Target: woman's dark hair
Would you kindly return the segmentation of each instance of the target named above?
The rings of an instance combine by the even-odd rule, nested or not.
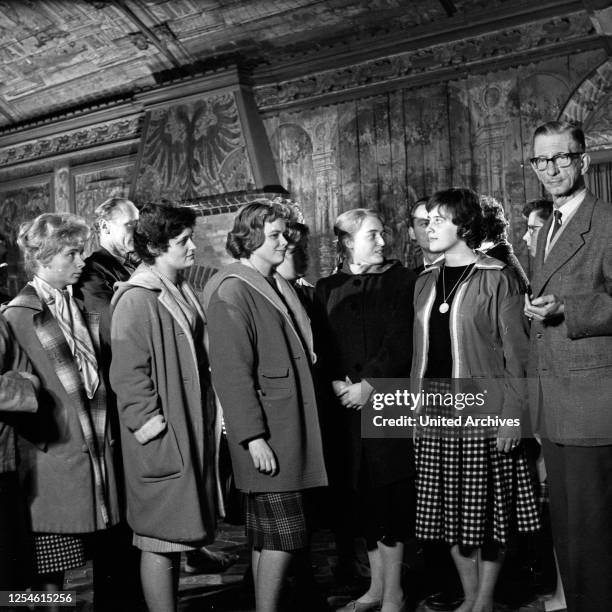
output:
[[[306,252],[308,248],[308,241],[310,233],[309,227],[302,223],[296,222],[288,222],[286,228],[285,237],[289,243]]]
[[[278,219],[287,219],[287,213],[284,208],[266,200],[257,200],[243,207],[234,220],[234,226],[227,236],[226,247],[229,254],[236,259],[247,258],[264,243],[265,237],[264,228],[266,222],[271,223]]]
[[[479,198],[475,192],[466,188],[452,188],[434,193],[427,204],[427,209],[430,213],[434,208],[438,207],[448,212],[451,216],[452,223],[458,226],[457,234],[460,239],[464,240],[469,248],[474,249],[481,245],[484,237],[483,213]]]
[[[483,214],[485,240],[496,244],[503,240],[507,240],[507,228],[509,224],[506,218],[503,206],[498,200],[491,196],[483,194],[480,198]]]
[[[140,210],[139,218],[134,234],[134,243],[136,252],[144,263],[153,264],[157,256],[167,251],[169,244],[169,240],[178,236],[187,228],[193,228],[196,221],[196,213],[191,209],[173,205],[169,203],[147,203]]]

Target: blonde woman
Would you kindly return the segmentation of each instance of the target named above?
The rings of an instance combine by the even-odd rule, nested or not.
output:
[[[104,547],[104,532],[118,522],[119,517],[113,458],[113,448],[107,415],[106,392],[98,364],[99,348],[99,314],[85,311],[81,302],[72,297],[72,286],[79,278],[84,265],[83,252],[89,233],[85,220],[73,214],[45,213],[20,227],[18,241],[32,279],[5,308],[4,314],[17,341],[27,356],[41,384],[38,413],[20,431],[23,437],[20,469],[28,501],[35,544],[35,565],[38,589],[61,590],[65,570],[82,566],[86,560],[86,543],[94,553],[94,580],[101,578],[96,570],[98,554]],[[94,586],[94,597],[101,595]]]
[[[317,303],[323,319],[317,340],[322,375],[335,395],[327,412],[336,413],[330,424],[337,434],[323,436],[333,441],[330,471],[337,501],[333,506],[341,511],[334,517],[337,537],[365,536],[372,579],[368,591],[342,608],[342,612],[363,612],[379,608],[384,612],[397,612],[405,609],[401,578],[404,541],[413,533],[414,497],[414,462],[412,441],[408,439],[362,439],[360,410],[368,394],[362,394],[362,382],[369,378],[400,378],[409,376],[411,362],[414,274],[398,262],[385,260],[384,249],[386,240],[383,220],[377,212],[367,209],[354,209],[339,215],[334,230],[337,237],[338,269],[334,274],[319,281],[316,287]],[[347,534],[345,526],[352,522],[354,531]],[[357,509],[356,517],[350,515],[353,508]]]

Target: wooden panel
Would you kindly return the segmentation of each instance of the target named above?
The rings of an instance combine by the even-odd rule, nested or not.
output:
[[[340,105],[338,115],[338,122],[339,178],[338,213],[349,209],[362,206],[360,176],[360,171],[358,141],[358,127],[356,118],[357,106],[355,102]]]
[[[76,213],[93,222],[94,211],[97,206],[109,197],[128,197],[133,175],[135,164],[133,156],[96,163],[71,168],[72,190],[72,199]]]
[[[422,135],[424,179],[424,192],[430,194],[440,189],[448,188],[451,184],[450,179],[450,161],[447,96],[445,86],[435,86],[420,91],[423,101],[420,128]]]
[[[472,186],[472,156],[471,119],[469,105],[469,97],[466,78],[448,83],[448,115],[450,146],[450,154],[452,166],[451,171],[451,186]]]
[[[23,268],[22,259],[17,243],[17,237],[20,225],[24,222],[28,221],[45,212],[53,211],[54,194],[53,185],[53,174],[48,174],[9,183],[0,184],[0,238],[4,240],[7,252],[0,255],[0,261],[6,261],[9,266],[0,268],[0,293],[11,296],[15,295],[28,279]]]
[[[358,101],[357,106],[358,111],[357,118],[359,167],[361,190],[361,198],[362,206],[368,208],[377,208],[379,203],[379,193],[378,172],[376,154],[376,138],[373,99],[368,98]]]

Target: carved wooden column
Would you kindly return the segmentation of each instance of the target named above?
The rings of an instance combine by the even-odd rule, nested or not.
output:
[[[70,200],[70,168],[67,164],[54,168],[54,203],[56,212],[73,212],[75,209],[74,204]]]

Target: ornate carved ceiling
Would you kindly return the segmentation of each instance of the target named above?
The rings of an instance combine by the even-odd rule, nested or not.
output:
[[[456,69],[468,61],[494,59],[518,50],[527,52],[541,45],[605,45],[606,32],[598,31],[593,15],[608,3],[591,0],[318,0],[0,0],[0,129],[8,130],[63,113],[122,99],[130,100],[135,92],[151,88],[171,78],[185,77],[237,57],[250,65],[262,104],[281,103],[293,98],[286,91],[275,90],[279,83],[295,83],[301,92],[305,75],[323,73],[317,79],[336,81],[341,71],[364,61],[366,67],[348,80],[358,86],[376,79],[378,74],[402,77],[434,68]],[[376,59],[393,57],[377,66]]]

